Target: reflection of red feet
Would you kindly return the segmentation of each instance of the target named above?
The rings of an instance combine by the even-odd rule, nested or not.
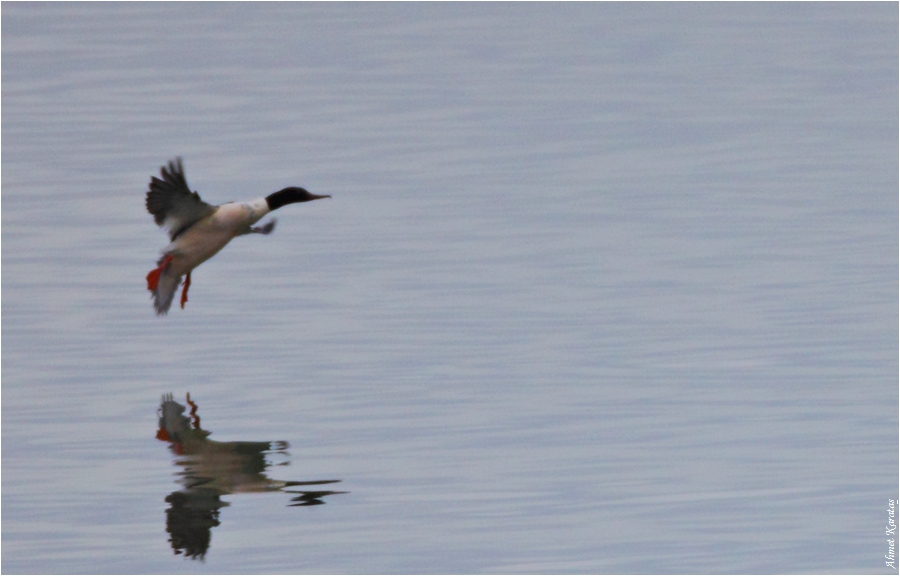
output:
[[[200,419],[198,413],[197,415],[198,408],[197,404],[192,401],[189,393],[186,394],[187,402],[191,409],[190,414],[192,418],[192,424],[194,429],[200,429]]]
[[[166,255],[160,263],[158,267],[150,272],[148,274],[146,278],[148,285],[148,290],[152,291],[156,291],[158,287],[159,278],[161,274],[167,267],[174,258],[170,255]]]
[[[182,309],[184,309],[184,305],[188,300],[187,294],[191,283],[191,275],[189,271],[183,284],[183,289],[180,304]]]

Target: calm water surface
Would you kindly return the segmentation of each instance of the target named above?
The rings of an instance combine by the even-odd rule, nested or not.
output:
[[[13,4],[3,4],[2,293],[2,568],[5,573],[540,572],[885,572],[887,508],[898,488],[898,71],[897,4],[451,4]],[[211,203],[256,198],[293,184],[334,198],[283,208],[273,236],[241,238],[195,272],[189,304],[156,318],[143,281],[166,241],[142,206],[149,176],[175,155],[183,155],[189,184]]]

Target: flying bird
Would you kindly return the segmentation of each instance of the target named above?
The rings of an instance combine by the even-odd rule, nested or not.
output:
[[[158,315],[166,315],[179,285],[185,276],[180,304],[183,309],[186,302],[192,271],[221,250],[235,237],[246,234],[270,234],[276,225],[275,218],[261,227],[252,226],[266,214],[285,205],[331,197],[327,195],[315,195],[302,188],[288,187],[262,198],[245,202],[231,202],[216,206],[204,202],[197,192],[191,192],[185,178],[181,158],[176,158],[160,169],[160,178],[152,177],[146,197],[146,206],[156,223],[168,231],[171,242],[164,249],[155,269],[146,276],[148,289],[152,294],[155,309]]]

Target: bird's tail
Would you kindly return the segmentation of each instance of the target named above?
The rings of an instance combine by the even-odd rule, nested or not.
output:
[[[168,312],[178,287],[181,281],[182,276],[174,273],[169,265],[172,257],[167,254],[159,263],[159,267],[148,273],[147,277],[148,289],[152,294],[157,315],[164,315]]]

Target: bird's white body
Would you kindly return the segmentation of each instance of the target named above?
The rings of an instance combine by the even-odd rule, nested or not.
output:
[[[159,276],[157,291],[159,306],[164,309],[168,309],[183,277],[224,248],[233,238],[250,232],[250,227],[271,211],[264,197],[250,202],[234,202],[221,205],[210,215],[196,222],[172,241],[162,252],[162,261],[168,260],[168,265],[162,270]]]
[[[264,197],[250,202],[228,203],[218,206],[215,212],[194,224],[163,249],[162,254],[173,256],[169,269],[179,276],[186,274],[213,256],[228,244],[233,238],[250,232],[250,227],[257,222],[270,211]]]

